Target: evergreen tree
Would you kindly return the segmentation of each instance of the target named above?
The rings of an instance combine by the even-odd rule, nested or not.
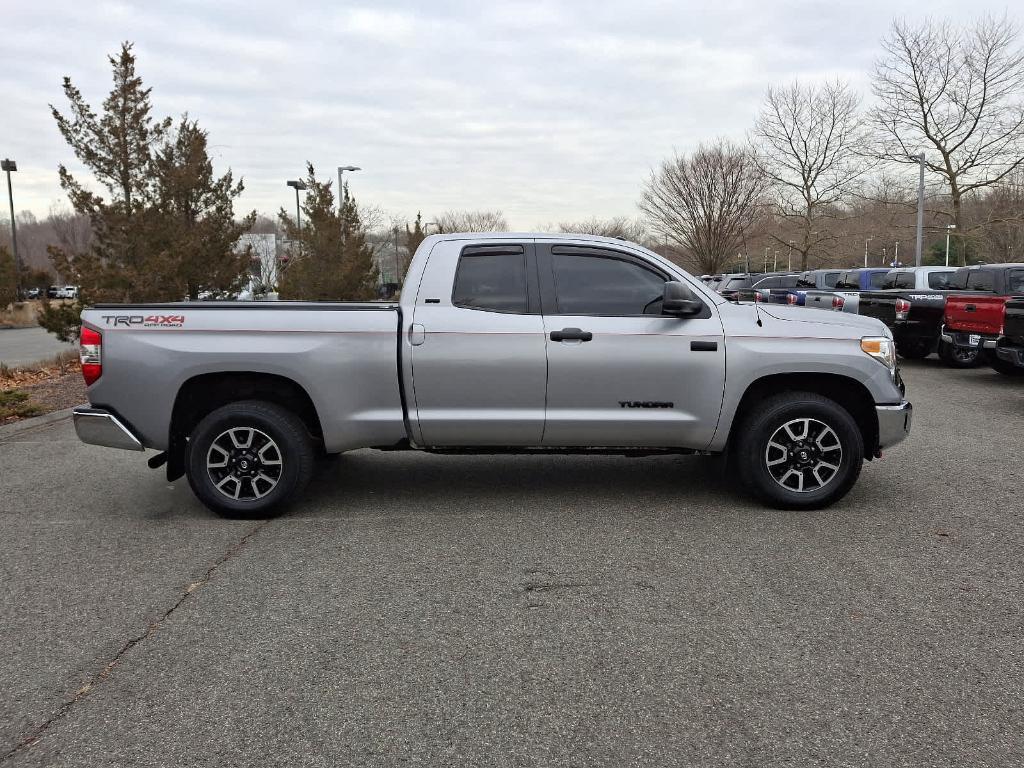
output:
[[[426,234],[423,229],[421,212],[417,212],[412,231],[406,223],[406,241],[407,257],[399,276],[399,280],[404,280],[404,274],[408,267],[408,263],[412,258],[419,246],[426,237]]]
[[[331,181],[317,181],[313,165],[307,164],[306,199],[301,208],[303,216],[301,227],[281,208],[279,216],[287,237],[293,244],[293,250],[280,280],[280,296],[285,299],[328,300],[369,300],[377,297],[378,276],[372,247],[368,244],[365,230],[356,201],[343,189],[340,214],[336,206]]]
[[[186,296],[194,300],[203,289],[219,294],[237,291],[250,268],[251,256],[248,249],[236,250],[235,245],[241,236],[251,228],[256,216],[254,211],[239,222],[234,219],[233,202],[244,189],[242,181],[235,183],[230,169],[221,177],[215,176],[207,150],[207,133],[185,114],[175,130],[155,154],[153,162],[154,170],[155,199],[162,225],[163,246],[153,267],[161,283],[174,287],[177,297]]]
[[[62,87],[71,109],[67,116],[51,105],[52,114],[63,137],[106,194],[94,193],[61,165],[59,169],[60,182],[77,214],[88,216],[92,229],[91,245],[82,253],[54,246],[48,249],[58,272],[68,282],[80,286],[80,299],[74,306],[45,304],[39,323],[62,338],[74,337],[82,304],[97,301],[132,302],[178,301],[187,296],[194,299],[202,289],[223,292],[239,288],[250,266],[248,252],[235,253],[236,241],[252,224],[254,213],[237,223],[233,215],[233,203],[243,190],[241,181],[235,183],[231,171],[217,178],[207,151],[207,134],[185,115],[175,128],[170,119],[154,120],[149,92],[136,72],[131,43],[123,43],[118,57],[110,57],[114,86],[97,114],[67,76]]]
[[[15,262],[11,251],[4,246],[0,244],[0,310],[4,309],[10,304],[16,301],[17,297]]]

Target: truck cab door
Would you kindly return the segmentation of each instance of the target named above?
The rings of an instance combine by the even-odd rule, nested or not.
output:
[[[411,325],[404,348],[410,352],[412,391],[406,394],[415,406],[414,442],[426,446],[539,446],[543,434],[547,364],[543,318],[541,314],[533,241],[496,239],[483,241],[440,240],[430,252],[416,296]]]
[[[537,243],[538,261],[548,347],[548,383],[544,446],[663,447],[704,448],[713,438],[721,411],[725,376],[725,343],[722,323],[711,301],[697,316],[682,318],[661,315],[661,303],[665,281],[675,278],[658,266],[637,255],[607,247]]]

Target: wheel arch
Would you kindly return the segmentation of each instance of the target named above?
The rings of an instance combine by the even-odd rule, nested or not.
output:
[[[768,375],[755,380],[746,389],[735,412],[730,431],[727,450],[734,444],[733,434],[759,402],[768,397],[787,392],[811,392],[828,398],[836,402],[850,414],[860,430],[863,439],[865,458],[870,459],[875,457],[878,444],[878,419],[872,395],[862,383],[850,377],[832,373],[782,373]]]
[[[167,472],[168,480],[175,480],[184,474],[187,437],[203,418],[214,410],[230,403],[245,400],[262,400],[284,407],[297,415],[315,440],[323,442],[323,430],[319,415],[313,402],[306,390],[294,380],[281,375],[258,372],[233,371],[199,374],[183,382],[176,395],[169,428]]]

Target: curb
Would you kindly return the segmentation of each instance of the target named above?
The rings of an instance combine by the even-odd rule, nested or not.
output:
[[[9,424],[0,426],[0,442],[8,438],[45,426],[70,418],[72,414],[72,408],[68,408],[39,416],[26,419]]]

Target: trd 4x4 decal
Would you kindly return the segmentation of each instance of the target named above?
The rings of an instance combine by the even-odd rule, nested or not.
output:
[[[662,408],[669,409],[674,408],[674,402],[652,401],[619,401],[620,408]]]
[[[101,317],[108,326],[121,327],[142,327],[146,328],[153,327],[171,328],[182,327],[185,322],[185,315],[109,315]]]

